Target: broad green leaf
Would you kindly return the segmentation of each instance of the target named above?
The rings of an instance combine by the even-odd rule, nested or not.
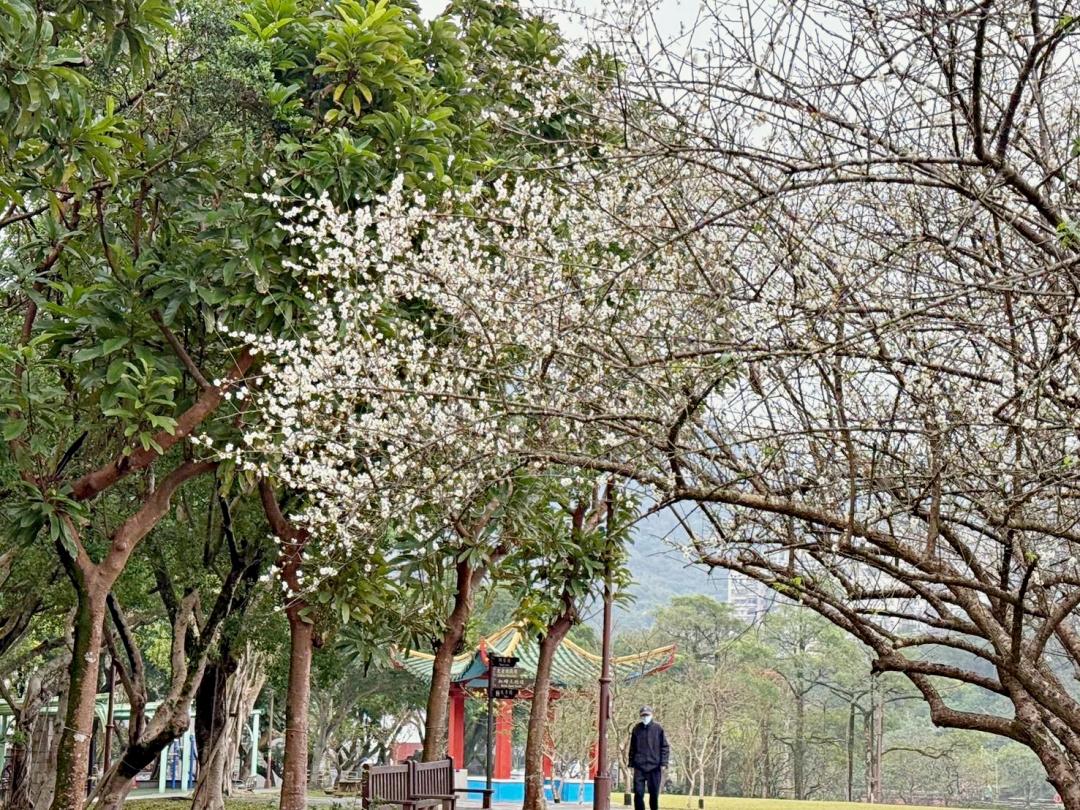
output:
[[[5,441],[13,441],[22,435],[25,431],[27,427],[27,423],[25,419],[9,419],[3,423],[3,427],[1,433]]]
[[[130,338],[125,336],[123,337],[117,337],[108,339],[104,341],[101,352],[101,356],[105,356],[114,352],[125,346],[130,342]]]

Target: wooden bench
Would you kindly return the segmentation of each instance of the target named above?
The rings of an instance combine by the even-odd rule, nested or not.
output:
[[[467,788],[455,788],[454,783],[454,768],[452,758],[426,763],[418,763],[411,761],[401,765],[364,766],[361,791],[361,804],[364,810],[374,810],[386,806],[399,806],[408,810],[419,810],[440,806],[445,810],[456,810],[457,792],[472,792]]]
[[[457,798],[454,792],[462,790],[454,785],[454,767],[452,758],[424,763],[410,762],[412,769],[412,794],[418,801],[427,802],[434,801],[436,805],[441,804],[444,810],[455,810]]]
[[[389,805],[400,805],[407,808],[413,807],[409,799],[411,787],[411,773],[413,762],[399,765],[364,765],[362,770],[361,791],[361,805],[364,810],[369,810]]]

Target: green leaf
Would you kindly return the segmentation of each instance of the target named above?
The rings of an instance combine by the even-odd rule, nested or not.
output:
[[[130,338],[126,337],[116,337],[104,341],[101,353],[101,357],[112,353],[125,346],[130,342]]]
[[[5,422],[2,429],[2,435],[5,441],[12,441],[16,439],[25,432],[27,425],[26,419],[12,419]]]
[[[121,359],[116,359],[111,362],[106,373],[106,381],[110,384],[115,384],[122,378],[125,368],[125,362]]]
[[[77,363],[83,363],[97,358],[103,355],[103,346],[99,345],[81,349],[75,352],[73,356],[73,361]]]

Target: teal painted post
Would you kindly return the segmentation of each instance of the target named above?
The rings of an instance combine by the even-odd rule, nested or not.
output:
[[[181,790],[186,791],[188,787],[191,765],[190,731],[185,731],[181,738],[181,773],[180,786]]]
[[[167,766],[168,768],[168,758],[171,746],[166,746],[162,751],[160,757],[159,764],[158,793],[165,793]]]
[[[257,776],[257,759],[260,728],[260,716],[259,712],[255,711],[252,716],[252,724],[251,728],[252,742],[250,752],[250,776]]]
[[[0,720],[0,772],[2,772],[6,762],[7,735],[9,718],[5,715]]]

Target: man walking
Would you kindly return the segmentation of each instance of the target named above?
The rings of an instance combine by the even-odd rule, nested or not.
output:
[[[639,711],[640,721],[631,732],[629,752],[629,765],[634,771],[634,810],[645,810],[644,795],[648,789],[650,810],[658,810],[658,801],[664,770],[668,767],[669,747],[663,728],[654,721],[651,707],[645,706]]]

